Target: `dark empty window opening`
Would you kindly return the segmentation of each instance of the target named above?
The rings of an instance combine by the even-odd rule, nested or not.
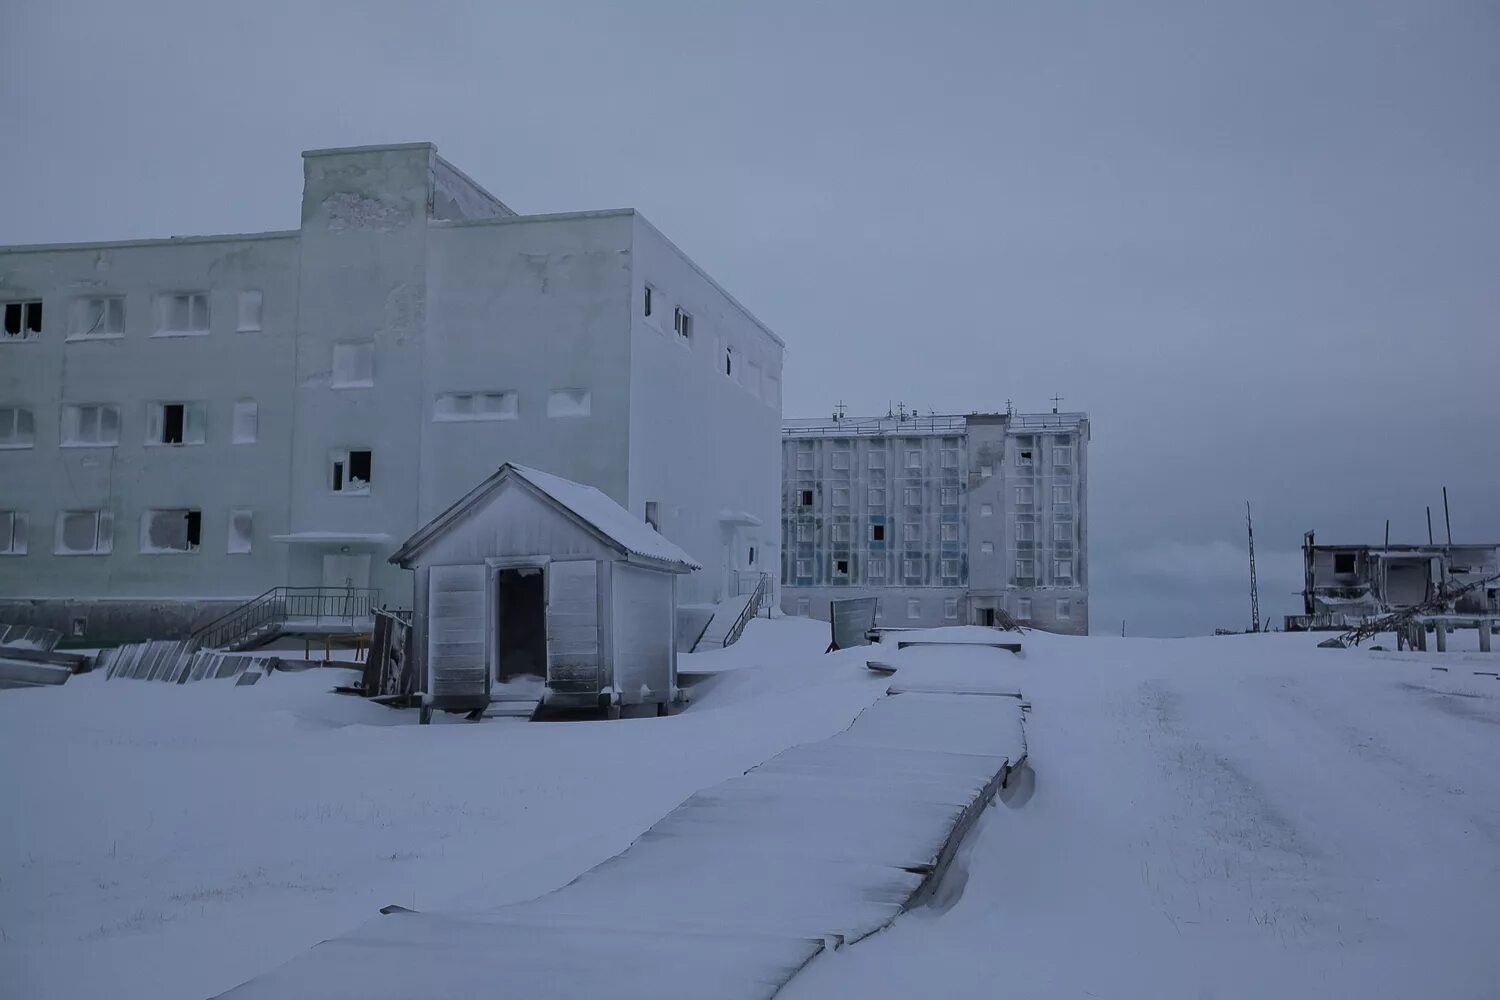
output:
[[[655,530],[660,531],[659,505],[657,501],[647,501],[645,504],[645,521]]]
[[[350,451],[348,474],[351,483],[358,483],[367,484],[372,480],[371,471],[371,451],[367,450]]]
[[[1019,464],[1024,466],[1033,464],[1033,453],[1032,449],[1022,449],[1019,453]]]
[[[1334,572],[1337,574],[1351,574],[1355,573],[1355,553],[1335,553],[1334,558]]]
[[[812,490],[802,490],[800,493],[800,498],[801,506],[812,506],[814,501]]]
[[[35,333],[40,333],[42,328],[42,301],[36,300],[23,302],[9,302],[5,304],[4,317],[4,330],[7,335],[24,339]]]
[[[187,544],[190,549],[197,549],[201,542],[201,511],[195,510],[185,512]]]
[[[725,354],[725,372],[726,376],[733,376],[733,351],[730,349],[726,349]]]
[[[849,572],[849,560],[835,560],[835,571],[836,575],[847,576]]]
[[[885,526],[882,524],[876,524],[871,526],[870,535],[872,541],[885,541]]]
[[[165,444],[183,444],[185,409],[184,404],[163,404],[162,435],[161,441]]]
[[[643,315],[647,317],[651,316],[653,312],[653,289],[650,285],[646,285],[644,289],[644,308]]]
[[[332,487],[335,492],[343,491],[345,463],[341,461],[335,461],[333,464],[333,482]]]
[[[750,546],[748,552],[748,565],[754,566],[756,562],[756,546]]]

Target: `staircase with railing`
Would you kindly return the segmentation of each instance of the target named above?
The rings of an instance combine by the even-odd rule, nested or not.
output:
[[[737,641],[749,620],[758,614],[767,598],[770,590],[770,578],[768,573],[761,572],[753,574],[741,574],[740,594],[720,602],[718,609],[690,650],[694,652],[725,647]]]
[[[191,639],[195,647],[230,650],[252,649],[284,635],[305,636],[369,633],[373,627],[373,611],[379,604],[379,589],[368,588],[333,587],[279,587],[269,590],[194,632]]]

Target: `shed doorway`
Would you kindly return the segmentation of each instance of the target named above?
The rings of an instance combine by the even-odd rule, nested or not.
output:
[[[496,637],[495,682],[492,699],[539,699],[543,696],[547,666],[546,600],[543,569],[539,567],[500,568],[496,578]]]

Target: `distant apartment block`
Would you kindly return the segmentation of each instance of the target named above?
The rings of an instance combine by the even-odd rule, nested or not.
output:
[[[0,620],[51,625],[100,639],[179,632],[274,587],[315,586],[379,591],[384,604],[411,606],[411,574],[386,563],[402,540],[509,461],[595,486],[704,564],[678,586],[681,602],[712,604],[778,564],[777,467],[782,342],[633,209],[520,216],[439,157],[429,143],[307,151],[298,230],[0,249]]]
[[[1057,632],[1086,634],[1088,626],[1087,493],[1088,418],[1084,413],[978,414],[786,420],[782,427],[782,609],[827,620],[833,599],[878,597],[878,622],[891,627],[994,623],[1000,609],[1024,624]]]

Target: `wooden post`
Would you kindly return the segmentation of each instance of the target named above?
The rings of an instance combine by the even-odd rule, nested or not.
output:
[[[1489,619],[1480,619],[1478,624],[1479,640],[1479,647],[1481,652],[1490,652],[1492,644],[1491,639],[1493,622]]]
[[[1426,652],[1428,648],[1426,628],[1424,623],[1418,622],[1414,625],[1416,641],[1415,646],[1418,651]]]
[[[1437,651],[1441,653],[1447,651],[1447,623],[1444,619],[1438,618],[1435,624],[1436,645]]]

